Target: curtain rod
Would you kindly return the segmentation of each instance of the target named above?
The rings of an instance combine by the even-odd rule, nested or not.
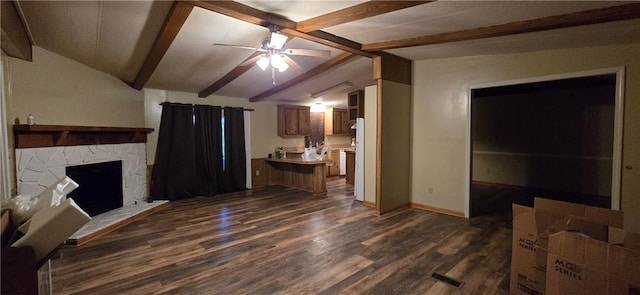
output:
[[[255,111],[255,109],[244,108],[240,107],[223,106],[219,106],[219,107],[224,108],[238,108],[243,110],[244,111]],[[159,103],[159,105],[162,105],[166,102],[161,102],[163,103]],[[192,106],[196,105],[198,104],[189,104]],[[185,105],[187,105],[186,103]]]

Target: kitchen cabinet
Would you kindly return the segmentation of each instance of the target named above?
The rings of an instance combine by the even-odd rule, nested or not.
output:
[[[266,186],[268,183],[268,178],[266,158],[251,158],[252,180],[252,188],[258,188]]]
[[[278,105],[278,136],[285,137],[305,136],[310,134],[310,107],[306,106],[284,105]]]
[[[355,151],[351,150],[347,150],[346,153],[346,173],[345,180],[347,184],[349,184],[354,185],[355,175]]]
[[[350,123],[347,109],[339,108],[332,108],[325,112],[325,135],[350,135],[350,128],[352,124]]]
[[[348,117],[352,124],[355,123],[356,118],[364,118],[364,90],[356,90],[348,94]]]
[[[328,168],[327,172],[327,176],[338,176],[340,173],[340,150],[337,149],[333,150],[332,148],[329,159],[333,162],[332,163]]]

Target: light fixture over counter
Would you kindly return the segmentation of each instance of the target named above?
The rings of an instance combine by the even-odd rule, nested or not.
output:
[[[322,101],[316,101],[310,108],[310,112],[315,113],[319,113],[324,112],[326,107]]]
[[[312,99],[313,98],[317,98],[330,93],[349,88],[352,86],[352,82],[345,82],[338,84],[325,89],[311,94]]]

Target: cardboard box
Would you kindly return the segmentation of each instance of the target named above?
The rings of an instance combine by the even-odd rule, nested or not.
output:
[[[35,252],[36,262],[45,258],[68,238],[91,219],[72,199],[67,199],[60,205],[51,207],[47,207],[35,213],[29,221],[17,229],[25,235],[10,246],[14,247],[22,247],[27,246],[32,247]]]
[[[549,242],[546,278],[546,294],[592,294],[597,295],[640,294],[640,235],[630,233],[614,228],[610,228],[609,235],[605,241],[593,238],[578,232],[563,231],[549,236]]]
[[[608,226],[623,227],[623,216],[622,212],[602,208],[545,199],[535,198],[534,208],[513,204],[513,231],[510,285],[510,293],[527,295],[545,294],[545,288],[548,240],[549,235],[565,230],[575,230],[586,231],[589,235],[605,239],[608,233]]]
[[[534,198],[534,208],[566,216],[576,216],[584,218],[595,223],[606,225],[610,225],[613,227],[622,228],[623,224],[623,213],[620,211],[616,211],[605,208],[590,206],[579,204],[552,200],[541,198]]]

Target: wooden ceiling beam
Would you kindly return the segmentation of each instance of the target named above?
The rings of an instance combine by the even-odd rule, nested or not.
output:
[[[355,54],[348,52],[343,53],[334,57],[326,62],[300,75],[264,92],[250,98],[250,102],[256,102],[261,101],[268,97],[277,93],[285,90],[299,83],[312,78],[320,74],[324,73],[330,69],[335,67],[348,61],[357,56]]]
[[[297,23],[279,16],[250,7],[237,2],[229,1],[187,1],[192,5],[218,13],[257,25],[268,27],[271,23],[280,26],[280,32],[288,35],[290,39],[297,37],[349,52],[352,54],[363,55],[369,57],[375,57],[372,53],[360,50],[362,44],[349,40],[321,31],[316,31],[309,33],[300,31],[296,29]],[[240,76],[252,68],[256,64],[252,64],[244,66],[238,66],[203,90],[197,95],[200,97],[207,97],[227,85]],[[255,52],[249,59],[260,54]],[[258,96],[251,99],[262,100]],[[330,64],[332,60],[326,62]],[[404,2],[412,2],[410,1],[401,1]],[[278,89],[276,92],[282,91]]]
[[[172,6],[159,33],[154,42],[152,47],[136,77],[132,85],[133,88],[140,90],[146,84],[182,27],[193,9],[193,5],[185,2],[175,1]]]
[[[305,33],[292,29],[285,28],[280,30],[281,32],[290,36],[296,37],[317,43],[330,47],[355,54],[371,58],[376,56],[370,52],[365,51],[361,49],[362,44],[322,31],[316,31]]]
[[[316,17],[297,23],[296,30],[305,33],[322,29],[375,16],[382,14],[391,12],[434,1],[368,1],[333,12]]]
[[[0,42],[2,50],[9,56],[21,59],[28,61],[32,61],[32,45],[29,36],[15,5],[14,1],[0,1],[0,21],[1,33]]]
[[[265,12],[234,1],[187,1],[187,2],[199,7],[247,22],[266,27],[270,24],[274,24],[280,27],[280,32],[287,35],[311,41],[331,47],[356,54],[369,57],[373,57],[372,53],[361,50],[362,44],[321,31],[307,32],[303,32],[296,29],[297,23],[274,14]]]
[[[255,63],[248,64],[243,66],[242,63],[264,53],[256,51],[250,56],[244,60],[241,64],[237,66],[232,70],[224,76],[210,85],[210,86],[198,93],[198,97],[203,98],[208,96],[214,93],[228,84],[249,70],[255,66]]]
[[[534,32],[578,26],[640,18],[640,3],[629,4],[589,10],[523,21],[512,22],[503,24],[472,29],[403,39],[377,42],[362,45],[362,49],[368,51],[375,51],[417,46],[429,45],[494,37]]]

